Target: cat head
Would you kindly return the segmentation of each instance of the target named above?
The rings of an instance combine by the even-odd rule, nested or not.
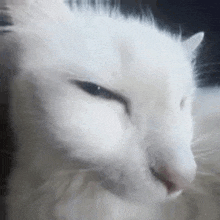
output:
[[[87,168],[98,171],[102,185],[112,192],[122,197],[144,202],[158,202],[188,186],[195,176],[196,166],[191,149],[191,142],[193,134],[193,122],[191,114],[191,104],[195,87],[194,76],[194,68],[192,59],[203,38],[203,33],[199,33],[182,42],[181,36],[177,36],[161,30],[151,21],[140,22],[137,18],[125,18],[118,12],[107,13],[103,9],[97,10],[87,7],[71,11],[59,1],[54,1],[50,4],[46,1],[35,1],[28,6],[10,6],[16,25],[11,28],[14,32],[12,40],[17,42],[19,47],[16,51],[19,61],[19,73],[15,81],[16,87],[13,93],[15,100],[23,99],[24,105],[14,105],[19,118],[23,118],[25,123],[19,125],[20,129],[26,129],[30,138],[34,135],[39,147],[49,147],[66,150],[65,161],[81,161],[88,164]]]

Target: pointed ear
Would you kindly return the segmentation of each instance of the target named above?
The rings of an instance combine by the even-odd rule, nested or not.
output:
[[[204,36],[204,32],[200,32],[196,34],[195,34],[186,40],[182,42],[183,45],[189,54],[190,54],[194,53],[199,46],[203,40]]]

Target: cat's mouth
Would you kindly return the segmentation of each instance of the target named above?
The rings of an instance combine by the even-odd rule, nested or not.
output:
[[[157,180],[158,180],[164,184],[167,190],[168,194],[171,194],[178,191],[179,190],[176,184],[173,182],[169,180],[169,177],[162,173],[157,172],[153,169],[155,168],[150,168],[150,170],[152,174],[156,179]]]

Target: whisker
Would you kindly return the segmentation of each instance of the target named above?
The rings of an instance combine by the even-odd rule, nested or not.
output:
[[[212,65],[220,65],[220,62],[216,62],[218,63],[214,63],[200,64],[197,66],[202,67],[207,67],[208,65],[208,67]]]

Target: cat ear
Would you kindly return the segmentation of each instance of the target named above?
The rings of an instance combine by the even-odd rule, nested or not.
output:
[[[195,52],[195,51],[199,46],[203,40],[204,36],[204,32],[200,32],[196,34],[195,34],[186,40],[182,43],[184,47],[190,55],[191,54]]]

